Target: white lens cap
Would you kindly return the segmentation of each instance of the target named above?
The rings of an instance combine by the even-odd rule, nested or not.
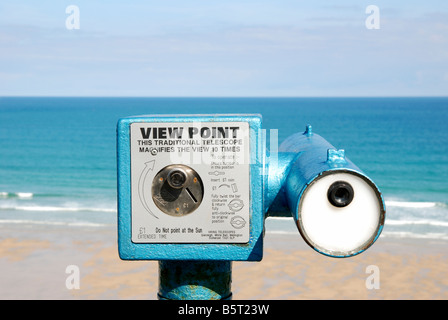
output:
[[[356,255],[370,247],[379,235],[384,224],[385,209],[381,195],[376,186],[366,177],[354,171],[327,171],[312,181],[303,192],[298,209],[298,217],[297,224],[300,232],[307,243],[318,252],[335,257],[344,257]]]

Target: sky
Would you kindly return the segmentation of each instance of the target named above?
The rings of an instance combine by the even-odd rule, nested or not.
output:
[[[17,0],[0,2],[0,96],[114,96],[157,97],[311,97],[362,96],[448,96],[448,0],[415,1],[357,0],[319,0],[313,1],[291,0],[219,0],[176,0],[164,1],[138,0],[130,1],[104,0],[34,1]],[[372,22],[372,11],[365,12],[369,5],[377,6],[379,19],[373,20],[377,29],[366,28],[366,20]],[[65,12],[72,4],[79,10],[76,21],[73,11]],[[79,28],[73,28],[73,21],[79,22]]]

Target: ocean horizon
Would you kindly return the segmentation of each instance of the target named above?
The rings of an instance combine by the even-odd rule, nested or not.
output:
[[[386,223],[382,237],[448,240],[448,97],[392,98],[157,98],[45,97],[0,97],[0,228],[78,227],[87,228],[113,227],[116,223],[116,125],[119,118],[145,114],[178,114],[255,113],[263,115],[263,129],[277,131],[279,143],[292,134],[304,131],[307,124],[312,124],[313,130],[339,149],[346,149],[346,155],[378,185],[386,202]],[[270,217],[266,232],[279,233],[298,233],[289,217]]]

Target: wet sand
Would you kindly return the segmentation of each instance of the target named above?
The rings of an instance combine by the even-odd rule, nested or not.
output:
[[[448,243],[424,240],[394,239],[380,238],[374,246],[361,255],[346,259],[330,258],[319,254],[308,247],[298,235],[280,235],[267,233],[265,237],[264,256],[262,262],[233,262],[232,288],[234,300],[351,299],[448,299]],[[9,226],[3,225],[0,234],[0,299],[140,299],[153,300],[157,298],[158,276],[158,263],[153,261],[121,261],[116,250],[116,228],[76,228],[70,229],[39,227]],[[66,281],[74,274],[66,272],[67,266],[76,266],[80,273],[79,289],[67,289]]]

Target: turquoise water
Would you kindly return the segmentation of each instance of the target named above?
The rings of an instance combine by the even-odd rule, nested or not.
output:
[[[388,217],[385,230],[385,235],[448,239],[448,98],[0,98],[0,224],[46,224],[99,227],[115,223],[116,203],[116,123],[119,118],[133,115],[150,114],[221,113],[262,113],[264,128],[278,130],[279,143],[293,133],[304,131],[306,124],[312,124],[314,132],[320,134],[336,147],[345,150],[348,157],[372,178],[380,188],[387,202]]]

